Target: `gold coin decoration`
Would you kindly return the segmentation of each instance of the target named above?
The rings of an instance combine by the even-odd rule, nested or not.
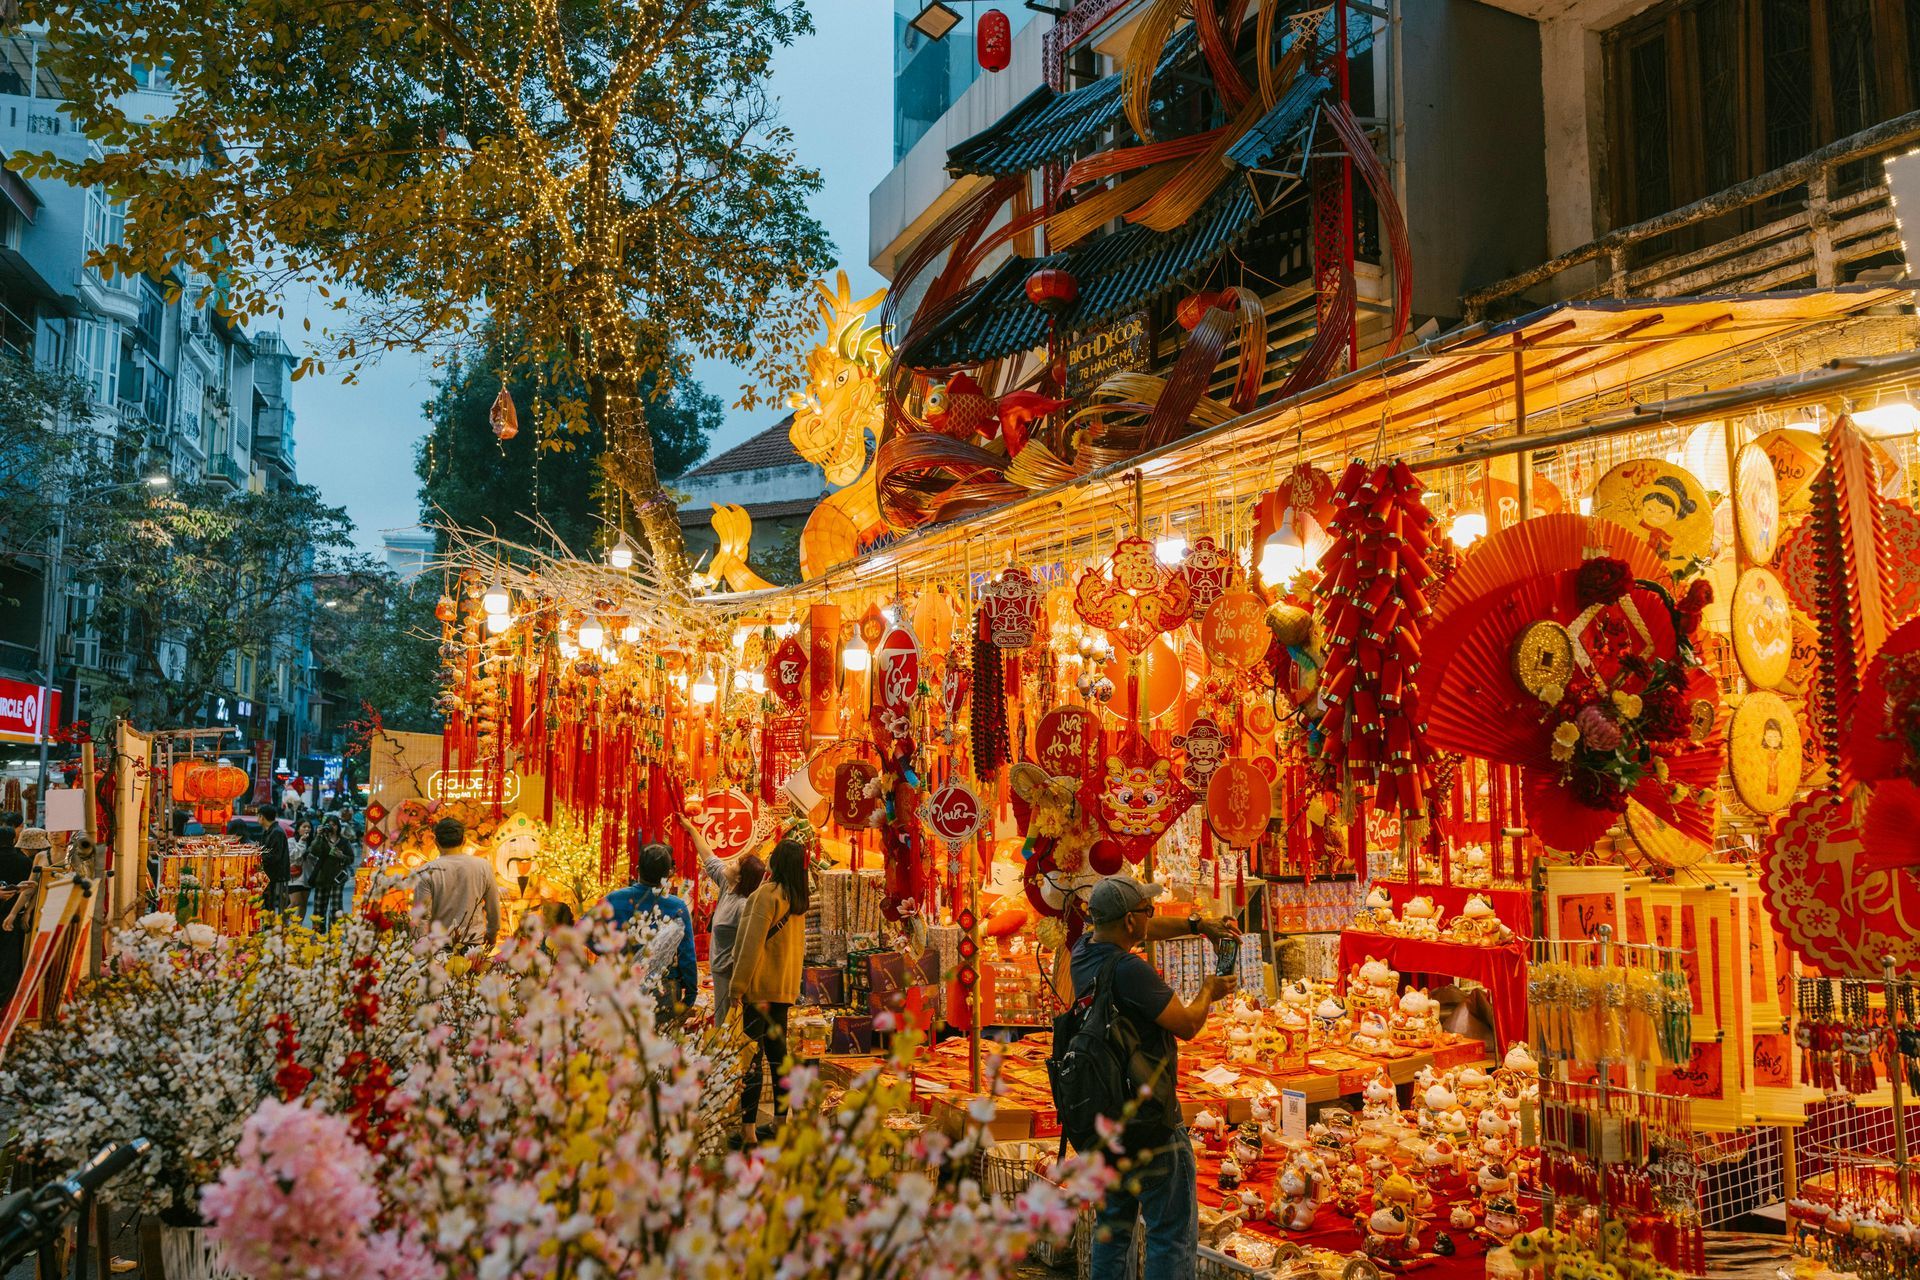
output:
[[[1737,532],[1747,556],[1755,565],[1769,565],[1777,549],[1781,531],[1781,507],[1778,483],[1771,457],[1756,441],[1742,447],[1736,456],[1734,510]]]
[[[1718,716],[1718,708],[1713,701],[1706,699],[1696,699],[1689,705],[1689,736],[1694,741],[1703,741],[1713,732]]]
[[[1528,625],[1515,640],[1511,661],[1516,680],[1528,692],[1549,702],[1558,702],[1574,672],[1574,652],[1572,640],[1565,626],[1550,620],[1539,620]]]
[[[1627,831],[1640,851],[1651,861],[1668,868],[1684,868],[1704,861],[1712,855],[1711,845],[1695,839],[1666,821],[1640,802],[1629,799],[1625,815]]]
[[[1593,495],[1592,517],[1613,521],[1643,536],[1677,579],[1689,576],[1705,568],[1712,554],[1714,538],[1714,513],[1701,483],[1689,471],[1660,459],[1635,459],[1615,466],[1600,478]]]
[[[1747,808],[1764,816],[1782,810],[1792,801],[1801,780],[1803,765],[1801,733],[1791,705],[1777,694],[1765,689],[1749,693],[1733,713],[1728,734],[1729,766],[1735,793]]]
[[[1783,585],[1771,569],[1755,566],[1741,575],[1733,596],[1731,612],[1733,643],[1738,664],[1750,683],[1760,689],[1773,689],[1786,678],[1793,659],[1793,634],[1792,611]]]

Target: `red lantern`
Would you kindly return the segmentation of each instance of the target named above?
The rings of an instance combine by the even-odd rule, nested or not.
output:
[[[503,380],[490,410],[490,422],[494,435],[503,442],[514,438],[518,434],[517,410]]]
[[[979,64],[987,72],[996,73],[1006,68],[1011,61],[1011,26],[1007,15],[998,9],[990,9],[979,17],[976,28],[976,51]]]
[[[1192,331],[1211,309],[1235,309],[1239,300],[1232,289],[1223,289],[1215,291],[1194,293],[1182,300],[1176,307],[1176,319],[1184,330]]]
[[[1078,294],[1077,280],[1070,272],[1057,268],[1040,268],[1030,274],[1025,283],[1025,292],[1030,302],[1057,316],[1074,302]]]

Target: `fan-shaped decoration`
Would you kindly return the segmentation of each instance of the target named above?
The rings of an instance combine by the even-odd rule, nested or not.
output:
[[[1920,613],[1920,513],[1904,500],[1884,501],[1882,511],[1893,595],[1892,618],[1901,621]],[[1820,571],[1816,556],[1813,521],[1802,521],[1782,539],[1775,566],[1793,606],[1811,617],[1817,611],[1816,584]]]
[[[1870,443],[1845,414],[1836,420],[1826,440],[1826,457],[1812,484],[1813,504],[1810,516],[1817,572],[1813,615],[1820,630],[1825,659],[1821,667],[1819,735],[1830,756],[1836,757],[1842,789],[1850,780],[1847,760],[1839,755],[1843,728],[1852,722],[1867,661],[1892,631],[1893,591],[1882,504],[1876,493],[1876,469]]]
[[[1231,759],[1222,764],[1213,774],[1207,786],[1206,803],[1208,821],[1215,835],[1231,847],[1248,848],[1264,833],[1273,812],[1270,783],[1257,767],[1245,760]]]
[[[1771,569],[1754,566],[1740,576],[1731,604],[1732,639],[1737,660],[1749,683],[1760,689],[1775,689],[1785,678],[1792,660],[1792,623],[1786,591]]]
[[[1872,782],[1898,778],[1920,783],[1920,618],[1906,622],[1890,635],[1867,669],[1857,712],[1848,731],[1845,752],[1851,774],[1857,781]]]
[[[1736,456],[1734,471],[1734,514],[1739,538],[1749,560],[1758,565],[1768,564],[1777,550],[1781,528],[1781,505],[1777,478],[1770,458],[1756,441],[1742,447]]]
[[[1620,524],[1572,513],[1533,518],[1479,539],[1464,555],[1436,602],[1431,630],[1438,634],[1449,619],[1472,606],[1472,602],[1498,589],[1544,574],[1575,568],[1593,557],[1608,557],[1623,561],[1635,579],[1659,579],[1665,566],[1644,539]]]
[[[1882,957],[1892,955],[1898,972],[1920,971],[1920,939],[1913,922],[1920,921],[1920,878],[1876,862],[1853,804],[1838,791],[1824,788],[1795,803],[1768,838],[1761,859],[1761,886],[1764,897],[1791,949],[1830,976],[1879,977]],[[1873,801],[1903,807],[1913,799],[1894,792],[1881,802],[1877,787]],[[1875,819],[1869,804],[1867,820]]]
[[[1523,767],[1525,809],[1538,837],[1552,849],[1587,848],[1636,805],[1643,814],[1638,824],[1648,856],[1697,860],[1698,846],[1711,846],[1717,809],[1714,787],[1718,772],[1717,687],[1695,663],[1692,645],[1698,602],[1695,596],[1678,605],[1649,582],[1635,583],[1625,562],[1602,556],[1579,567],[1529,578],[1477,599],[1470,611],[1454,613],[1449,642],[1434,647],[1420,676],[1431,746]]]
[[[1420,500],[1421,486],[1408,467],[1398,461],[1370,468],[1356,459],[1339,482],[1331,528],[1333,543],[1324,561],[1326,659],[1319,691],[1327,709],[1320,722],[1325,754],[1339,767],[1348,786],[1374,788],[1376,805],[1399,813],[1415,839],[1424,820],[1430,754],[1416,677],[1421,657],[1421,639],[1429,608],[1425,592],[1431,576],[1427,563],[1433,516]]]
[[[1714,540],[1713,509],[1701,484],[1689,471],[1660,459],[1635,459],[1619,464],[1600,478],[1593,496],[1593,515],[1626,526],[1645,539],[1677,581],[1699,572],[1710,559]]]
[[[1800,731],[1792,708],[1781,696],[1768,690],[1755,690],[1745,697],[1732,716],[1728,732],[1729,773],[1736,793],[1745,806],[1760,816],[1777,812],[1790,804],[1801,780],[1803,761]]]
[[[1075,607],[1083,622],[1104,629],[1117,648],[1134,655],[1142,651],[1156,637],[1187,622],[1192,612],[1191,596],[1185,579],[1158,566],[1152,545],[1144,539],[1130,537],[1119,541],[1109,561],[1109,575],[1092,569],[1082,573],[1075,589]]]

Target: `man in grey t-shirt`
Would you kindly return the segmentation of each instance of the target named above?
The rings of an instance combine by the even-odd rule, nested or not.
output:
[[[422,933],[437,923],[447,931],[451,946],[459,950],[482,944],[490,950],[498,938],[501,911],[498,882],[492,864],[467,851],[465,826],[456,817],[442,817],[433,828],[439,856],[411,875],[405,883],[413,890],[412,919]]]

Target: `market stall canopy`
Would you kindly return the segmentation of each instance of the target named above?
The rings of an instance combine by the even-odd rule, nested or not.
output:
[[[1230,494],[1249,495],[1301,459],[1327,461],[1378,448],[1414,461],[1439,461],[1514,435],[1519,404],[1535,433],[1544,417],[1555,431],[1638,411],[1639,406],[1770,377],[1780,369],[1811,369],[1837,356],[1864,356],[1904,347],[1904,318],[1883,313],[1913,301],[1910,285],[1858,285],[1831,289],[1708,298],[1563,302],[1510,321],[1468,325],[1286,400],[1022,500],[912,534],[882,551],[851,561],[831,574],[931,575],[960,568],[971,545],[976,565],[984,563],[984,547],[1043,544],[1060,549],[1077,536],[1075,511],[1112,524],[1116,480],[1137,469],[1152,478],[1157,512],[1191,510]],[[1667,413],[1643,412],[1638,420],[1648,427],[1669,419]]]

